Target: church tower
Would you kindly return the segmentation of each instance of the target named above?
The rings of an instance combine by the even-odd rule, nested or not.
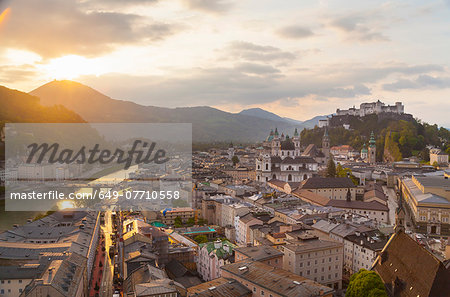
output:
[[[328,130],[326,126],[325,128],[325,131],[322,140],[322,152],[325,156],[326,160],[328,160],[330,153],[330,139],[328,134]]]
[[[297,128],[295,128],[294,135],[292,139],[293,139],[294,147],[295,147],[294,156],[300,156],[301,152],[300,143],[300,136],[298,132]]]
[[[278,131],[278,129],[276,128],[274,133],[271,145],[271,155],[274,156],[279,156],[281,148],[281,140]]]
[[[368,160],[369,164],[375,164],[376,162],[376,143],[373,131],[372,130],[371,135],[369,142],[368,155]]]

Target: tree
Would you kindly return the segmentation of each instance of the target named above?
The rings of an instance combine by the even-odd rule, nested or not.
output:
[[[195,237],[194,236],[194,240],[198,243],[199,243],[199,244],[208,242],[208,239],[206,235],[199,235]]]
[[[182,221],[181,217],[177,216],[174,220],[174,226],[175,228],[179,228],[182,227],[183,224]]]
[[[358,297],[362,296],[379,297],[388,297],[384,285],[381,279],[376,272],[362,269],[357,273],[353,274],[350,279],[350,282],[346,292],[346,297]]]
[[[195,224],[195,219],[192,217],[187,220],[187,225],[192,226]]]
[[[240,162],[239,158],[237,157],[239,156],[234,155],[236,156],[233,156],[231,160],[232,160],[233,164],[233,166],[234,166]]]
[[[336,168],[335,164],[333,160],[330,155],[330,157],[327,166],[326,177],[336,177]]]
[[[359,183],[358,179],[352,174],[352,170],[349,168],[343,168],[339,162],[338,165],[336,168],[336,176],[339,177],[349,177],[355,185],[358,185]]]
[[[202,218],[201,218],[199,219],[198,220],[198,225],[203,226],[201,225],[206,225],[207,224],[207,220]]]
[[[439,164],[438,165],[437,161],[434,161],[432,165],[433,167],[437,168]]]

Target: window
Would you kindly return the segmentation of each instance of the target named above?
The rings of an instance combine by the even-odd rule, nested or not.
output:
[[[261,291],[261,295],[264,296],[264,291]]]
[[[253,287],[253,292],[256,292],[256,287]]]
[[[20,283],[22,283],[22,280],[17,281]]]

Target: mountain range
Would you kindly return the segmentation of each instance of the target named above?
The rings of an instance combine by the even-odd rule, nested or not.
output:
[[[80,83],[65,80],[59,81],[54,80],[30,92],[29,94],[40,98],[40,103],[45,106],[61,105],[76,113],[88,122],[124,122],[137,123],[142,122],[193,123],[193,142],[227,141],[250,142],[261,141],[267,136],[271,129],[278,128],[279,131],[292,135],[294,129],[311,128],[318,124],[318,120],[327,116],[320,116],[304,122],[282,117],[259,108],[249,109],[236,113],[231,113],[207,106],[170,108],[140,105],[133,102],[114,99]]]

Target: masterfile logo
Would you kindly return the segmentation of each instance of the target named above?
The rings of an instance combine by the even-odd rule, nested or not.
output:
[[[192,131],[191,124],[115,124],[7,124],[5,131],[6,137],[6,211],[51,210],[70,208],[78,210],[160,210],[170,207],[189,206],[191,201]]]

